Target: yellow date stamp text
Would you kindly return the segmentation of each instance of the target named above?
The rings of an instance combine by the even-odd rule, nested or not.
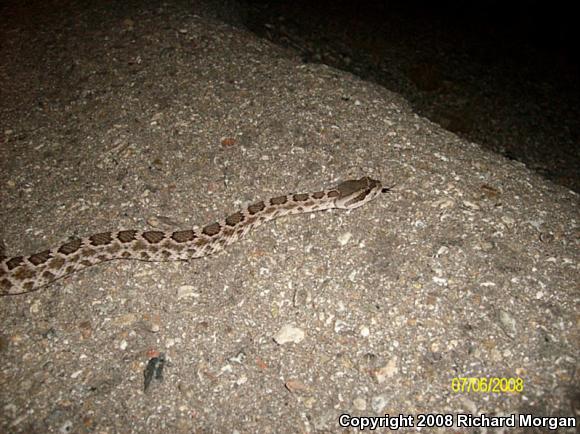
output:
[[[519,377],[512,377],[508,378],[502,377],[454,377],[451,382],[451,388],[453,392],[460,393],[519,393],[523,392],[524,386],[524,380]]]

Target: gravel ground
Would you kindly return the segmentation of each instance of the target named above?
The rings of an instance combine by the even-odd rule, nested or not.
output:
[[[381,86],[324,65],[303,63],[297,54],[213,18],[223,13],[212,3],[114,3],[105,8],[75,1],[4,6],[1,12],[1,75],[0,216],[2,235],[11,254],[31,253],[76,237],[119,228],[184,228],[204,225],[252,201],[290,191],[313,191],[351,177],[369,175],[395,186],[394,191],[351,213],[331,212],[285,218],[264,226],[223,254],[186,263],[111,262],[77,273],[33,294],[0,298],[0,432],[340,432],[339,417],[345,413],[361,416],[411,415],[416,428],[419,413],[578,417],[580,410],[577,373],[580,316],[578,310],[578,195],[512,160],[465,140],[416,114],[407,100]],[[454,377],[519,378],[524,390],[512,393],[454,392]],[[155,379],[144,393],[144,375],[149,361],[164,353],[163,381]],[[520,427],[509,432],[534,432]]]

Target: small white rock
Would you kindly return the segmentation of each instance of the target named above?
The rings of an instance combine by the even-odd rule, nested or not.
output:
[[[515,223],[515,219],[510,216],[502,216],[501,219],[506,225],[510,226],[514,224]]]
[[[422,220],[418,220],[413,223],[413,224],[416,228],[421,229],[425,228],[428,225]]]
[[[517,332],[517,327],[516,320],[507,312],[503,310],[500,310],[499,315],[499,320],[502,325],[504,330],[509,336],[513,337]]]
[[[374,396],[371,400],[371,406],[372,410],[376,413],[381,413],[386,406],[387,404],[387,398],[383,395],[377,395],[379,396]]]
[[[195,287],[191,285],[183,285],[178,288],[177,293],[177,298],[178,300],[183,298],[194,297],[199,297],[199,293],[195,293]]]
[[[40,310],[40,308],[41,304],[39,300],[35,300],[30,307],[30,309],[29,309],[31,314],[37,314]]]
[[[348,328],[348,326],[346,322],[342,320],[337,319],[335,322],[334,329],[335,333],[339,333],[344,330]]]
[[[397,363],[398,359],[395,355],[386,365],[378,369],[373,373],[378,383],[381,384],[385,382],[388,378],[392,378],[398,372]]]
[[[432,279],[434,283],[435,283],[439,286],[441,286],[446,287],[448,283],[447,279],[434,276]]]
[[[275,342],[281,345],[292,342],[293,343],[298,343],[302,341],[305,337],[305,332],[301,329],[290,324],[286,324],[275,334],[273,338]]]
[[[360,328],[360,335],[365,338],[369,336],[370,334],[370,329],[368,327],[364,326]]]
[[[338,237],[338,241],[341,246],[343,246],[347,244],[350,240],[352,237],[352,233],[348,232],[346,232],[344,233]]]
[[[358,397],[360,398],[356,398],[353,400],[353,404],[356,409],[360,411],[362,411],[366,410],[366,401],[362,398]]]

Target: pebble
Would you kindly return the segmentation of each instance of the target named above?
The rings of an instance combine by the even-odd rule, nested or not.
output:
[[[344,330],[348,328],[348,324],[344,321],[336,319],[334,327],[334,332],[337,333],[339,333]]]
[[[365,399],[358,397],[353,400],[353,404],[356,410],[362,411],[366,410],[366,403]]]
[[[539,236],[540,241],[544,243],[549,243],[554,241],[555,240],[555,236],[553,234],[546,232],[541,232]]]
[[[507,226],[511,226],[515,223],[515,219],[509,216],[502,216],[501,218],[502,222],[506,224]]]
[[[149,327],[149,331],[150,331],[153,333],[158,333],[160,330],[160,326],[158,323],[154,322],[150,322],[149,324],[148,322]]]
[[[397,365],[397,358],[395,355],[388,363],[382,367],[375,370],[373,373],[378,383],[380,384],[384,383],[387,379],[392,377],[398,372]]]
[[[378,395],[371,398],[371,406],[372,410],[376,413],[382,413],[383,409],[386,407],[387,403],[387,398],[383,395]]]
[[[41,304],[39,300],[35,300],[31,305],[29,310],[31,314],[37,314],[40,310],[40,308]]]
[[[73,426],[73,422],[69,420],[68,420],[64,422],[59,429],[59,432],[63,434],[69,433],[72,432]]]
[[[508,336],[512,337],[517,333],[516,323],[515,319],[506,311],[500,310],[499,315],[499,319],[501,324],[504,331]]]
[[[290,324],[286,324],[275,334],[273,338],[275,342],[281,345],[288,343],[298,343],[302,341],[305,337],[305,332],[301,329]]]
[[[312,295],[310,291],[305,289],[297,289],[294,294],[293,301],[293,305],[296,307],[305,306],[312,302]]]
[[[358,274],[358,270],[354,269],[348,276],[348,279],[352,282],[354,282],[357,274]]]
[[[338,241],[341,246],[343,246],[347,244],[350,240],[352,237],[352,233],[348,232],[346,232],[344,233],[338,237]]]
[[[464,206],[473,210],[479,210],[481,209],[480,206],[472,202],[468,201],[463,201]]]
[[[455,206],[455,202],[451,199],[446,198],[435,201],[432,206],[440,209],[444,209],[451,208]]]
[[[432,279],[434,283],[435,283],[439,286],[441,286],[445,287],[448,285],[448,281],[447,279],[435,276]]]
[[[309,387],[300,381],[291,379],[291,380],[286,381],[285,386],[289,391],[293,393],[302,392],[307,392],[309,391]]]
[[[128,313],[119,316],[115,318],[112,322],[113,325],[120,328],[129,326],[133,324],[134,324],[137,319],[136,315],[132,313]]]
[[[177,299],[179,300],[181,299],[190,297],[195,298],[199,297],[199,293],[195,292],[195,287],[191,285],[183,285],[178,288],[177,293]]]
[[[479,247],[482,251],[487,252],[493,249],[494,247],[493,243],[486,241],[484,241],[480,243]]]

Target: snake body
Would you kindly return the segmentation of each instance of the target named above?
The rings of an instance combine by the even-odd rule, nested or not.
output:
[[[257,202],[242,209],[217,222],[209,224],[199,229],[189,229],[173,231],[156,231],[124,230],[113,232],[103,232],[70,241],[58,247],[51,248],[28,256],[5,257],[2,245],[0,245],[0,295],[14,295],[33,291],[42,288],[63,277],[88,267],[104,262],[117,259],[128,259],[148,261],[170,261],[187,260],[212,255],[245,236],[249,231],[266,222],[285,215],[306,213],[331,209],[354,209],[367,203],[389,189],[381,187],[381,182],[367,177],[345,181],[332,188],[311,193],[288,194]]]

